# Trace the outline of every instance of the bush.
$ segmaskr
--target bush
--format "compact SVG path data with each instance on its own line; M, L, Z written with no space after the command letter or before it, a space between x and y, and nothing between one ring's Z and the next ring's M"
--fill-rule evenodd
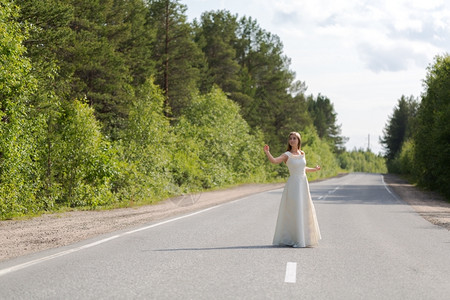
M180 172L177 181L180 185L193 184L197 188L210 188L255 179L261 180L264 176L263 162L265 158L262 151L263 143L261 134L257 133L252 136L249 126L240 114L238 105L231 101L220 89L216 88L207 94L195 96L191 105L184 111L184 115L179 119L175 126L176 137L185 148L176 147L175 152L175 158L174 173Z
M105 140L101 133L99 123L95 118L93 109L83 102L77 100L69 102L64 102L61 109L50 144L50 150L51 164L48 173L48 193L57 203L68 205L72 207L81 206L88 206L92 208L112 202L114 198L112 194L112 182L118 171L113 152L110 143Z
M413 175L416 170L416 164L414 160L415 153L414 152L414 143L412 139L405 141L402 146L400 153L397 159L401 175L402 174L409 175Z
M308 127L301 133L302 137L302 149L305 153L306 158L308 167L314 167L317 165L321 165L321 170L318 172L309 173L308 176L309 180L314 180L320 178L332 177L338 174L340 170L339 166L337 162L336 157L332 151L330 144L319 138L319 137L315 129L311 127Z
M126 171L123 175L120 185L121 195L131 201L139 201L158 198L165 196L171 193L168 189L172 182L171 166L172 164L172 152L174 148L183 146L178 144L173 135L169 120L164 115L164 97L160 89L150 81L142 85L136 94L136 99L132 104L130 109L127 128L124 130L122 139L115 144Z
M27 28L17 20L18 14L18 8L8 1L3 1L0 7L0 219L4 219L19 215L36 212L41 208L41 204L35 196L41 187L37 154L37 141L33 133L40 130L42 123L39 118L34 119L30 113L30 108L28 104L29 96L36 88L35 81L30 74L31 66L30 61L24 57L25 49L22 43L26 37Z

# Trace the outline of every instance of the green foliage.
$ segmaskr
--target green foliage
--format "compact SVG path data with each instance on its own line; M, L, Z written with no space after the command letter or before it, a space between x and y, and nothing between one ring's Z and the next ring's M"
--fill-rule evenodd
M206 95L196 95L191 106L187 108L175 127L177 138L186 147L178 150L187 153L174 155L184 158L188 157L187 161L198 161L181 167L193 169L192 178L182 168L185 180L189 183L201 184L201 187L206 188L216 187L253 178L261 178L263 157L261 150L263 143L260 134L254 135L250 134L250 128L239 113L239 108L232 100L231 102L220 89L216 88ZM180 185L184 184L182 178L178 178Z
M19 105L19 101L14 101L17 96L22 96L20 104L24 103L23 96L29 92L31 87L32 81L28 75L30 71L31 67L30 61L24 55L26 50L22 43L25 40L28 28L18 21L18 8L10 1L2 0L0 8L0 60L0 88L1 112L6 113L10 108L12 109ZM6 116L2 116L4 121Z
M199 22L195 23L196 33L196 41L204 52L208 65L208 70L205 74L202 83L202 90L209 91L214 84L220 87L234 101L240 105L240 113L253 129L260 128L264 135L266 142L270 143L273 149L280 149L284 147L284 135L294 128L302 128L311 124L311 119L307 111L303 95L304 87L298 82L293 82L295 75L289 68L290 59L283 55L283 46L278 36L272 34L262 29L254 19L245 17L239 18L225 10L204 13Z
M308 127L301 133L302 139L302 149L305 153L306 160L309 167L314 167L317 165L321 165L321 170L318 172L309 173L308 176L309 180L313 180L319 178L324 178L334 176L338 174L340 170L336 157L333 153L331 146L324 140L319 137L315 129L316 128Z
M386 173L387 171L386 162L384 157L375 154L370 151L358 150L353 151L340 153L338 157L340 167L346 171L351 172L357 172L380 173Z
M102 1L80 0L73 6L74 12L74 18L71 23L74 39L73 44L65 50L69 53L68 62L73 72L70 77L71 91L70 98L86 98L89 104L94 107L96 116L102 123L106 134L114 139L118 137L118 130L124 127L128 112L128 104L131 100L133 92L131 86L132 78L123 53L119 52L119 47L123 41L129 38L130 32L130 26L123 21L127 16L127 11L121 10L121 1L107 0Z
M146 1L138 0L129 0L125 1L117 1L115 2L117 13L123 15L123 21L127 28L125 37L119 41L117 50L123 54L125 63L128 67L132 80L132 86L137 87L145 83L150 75L155 73L155 66L156 62L151 59L152 51L150 44L155 38L156 34L156 30L148 21L150 13L146 5Z
M150 26L156 29L156 38L151 42L152 58L155 63L156 70L155 81L162 89L166 98L166 114L170 115L179 116L182 109L189 105L192 93L199 86L200 76L200 71L204 63L203 54L193 40L192 27L187 21L187 16L185 15L186 7L177 0L148 0L149 18Z
M169 194L167 188L171 182L170 166L171 164L171 154L174 147L172 144L175 140L171 132L169 121L164 115L164 97L161 90L150 81L143 84L138 90L136 94L136 98L131 107L128 119L128 125L123 134L123 138L116 143L119 150L121 160L126 162L126 176L121 184L122 192L126 194L130 201L141 201L147 198L157 198Z
M293 129L298 129L299 131L308 130L313 127L312 118L308 112L307 105L304 95L300 93L294 97L290 97L285 100L284 104L285 110L280 112L279 116L277 118L278 130L276 131L279 137L278 141L284 148L286 144L286 138Z
M314 127L315 127L320 138L328 141L334 152L338 153L344 151L344 145L347 140L345 137L340 136L341 132L340 125L336 125L337 119L337 115L334 110L334 106L328 98L319 94L315 100L311 95L307 100L308 110L313 120Z
M393 115L389 119L383 131L383 137L381 138L381 142L386 150L386 157L388 162L398 156L401 150L403 143L412 136L415 116L416 117L418 107L418 103L412 95L408 98L402 96L398 101L397 105L394 109Z
M450 198L450 168L448 167L450 163L450 60L450 55L446 54L435 58L434 64L428 67L428 73L425 82L426 90L422 97L418 113L416 134L414 135L415 147L414 155L417 166L415 174L420 184L426 187L442 192L446 197Z
M210 91L214 83L218 86L226 93L235 93L240 92L241 83L239 74L240 67L236 59L236 47L237 39L236 32L238 27L237 16L233 15L227 11L221 11L213 12L206 12L202 14L199 28L196 33L196 41L205 55L208 65L208 71L203 75L202 91Z
M448 121L450 117L450 55L436 56L434 63L428 67L428 72L424 84L426 90L422 95L420 105L411 95L409 99L402 97L385 127L384 135L381 141L387 150L386 155L389 172L404 174L420 185L428 189L439 191L448 198L450 198L450 170L448 166L450 162L450 126Z
M85 103L78 101L70 101L63 104L58 118L56 122L57 131L51 144L51 155L52 159L49 182L49 191L52 192L51 196L57 203L73 207L80 206L88 206L94 208L99 205L103 205L112 202L114 198L112 194L112 182L115 175L118 171L113 156L110 144L104 138L100 130L100 125L94 116L94 110Z
M238 39L236 46L236 55L241 68L242 91L235 100L245 102L239 103L242 107L242 113L247 122L254 128L260 128L264 133L266 141L277 149L285 143L285 137L280 137L282 133L278 130L284 124L287 108L285 104L291 102L293 96L288 93L293 82L295 75L289 68L290 63L290 59L283 54L283 45L279 37L264 30L252 18L242 17L239 21L239 27L237 33Z
M403 143L401 151L392 163L398 167L393 172L410 176L415 174L417 165L414 158L415 154L415 145L413 139L409 139Z
M33 65L33 76L39 80L40 86L45 87L36 91L40 94L50 91L59 94L67 91L65 85L69 70L67 64L62 64L67 53L67 49L73 44L73 33L69 26L73 16L73 8L68 1L62 0L14 0L15 3L20 6L20 12L19 21L28 24L29 28L29 37L23 42L27 49L27 54Z
M12 2L2 0L0 6L0 220L17 215L36 212L40 209L40 203L35 196L41 186L36 159L36 141L32 133L42 125L39 119L34 119L29 116L30 111L27 105L30 94L36 89L35 80L30 76L31 62L24 56L25 50L21 42L26 38L26 27L18 21L18 9Z

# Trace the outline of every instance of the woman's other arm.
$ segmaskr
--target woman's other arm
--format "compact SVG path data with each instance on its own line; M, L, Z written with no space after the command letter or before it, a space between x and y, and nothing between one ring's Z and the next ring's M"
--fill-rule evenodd
M320 170L321 168L318 164L315 168L311 168L307 167L305 168L305 172L315 172Z

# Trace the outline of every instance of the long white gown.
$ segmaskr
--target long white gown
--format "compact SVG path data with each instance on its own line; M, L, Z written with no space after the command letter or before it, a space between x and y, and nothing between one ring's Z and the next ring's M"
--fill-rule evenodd
M308 181L305 173L306 161L304 154L300 155L294 155L289 151L284 153L289 157L286 163L289 170L290 176L286 183L282 194L273 242L273 245L281 245L297 247L311 247L316 246L321 238L319 227L314 206L311 198Z

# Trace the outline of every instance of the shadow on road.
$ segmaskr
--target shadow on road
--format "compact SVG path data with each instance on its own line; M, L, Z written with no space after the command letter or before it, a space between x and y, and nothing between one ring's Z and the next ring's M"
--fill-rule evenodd
M336 190L331 186L322 186L321 189L315 189L311 191L314 202L325 204L359 204L382 205L396 205L405 204L396 195L394 196L387 191L382 185L345 185Z

